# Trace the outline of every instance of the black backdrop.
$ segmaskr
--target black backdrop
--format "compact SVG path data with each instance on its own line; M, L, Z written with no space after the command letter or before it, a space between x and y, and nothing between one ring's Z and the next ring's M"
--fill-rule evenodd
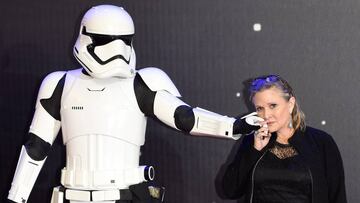
M0 11L0 132L1 137L0 156L0 194L3 202L7 195L15 168L20 148L31 121L37 92L41 81L46 74L56 70L67 70L80 67L72 56L72 47L76 38L82 14L92 5L110 3L124 6L133 17L136 29L135 48L137 55L137 67L156 66L164 70L173 80L187 103L230 116L246 113L251 110L245 101L244 82L253 77L270 73L279 74L291 82L306 115L308 124L324 130L333 135L342 153L345 168L347 192L349 202L360 202L359 185L360 178L357 174L360 169L359 156L360 141L359 134L360 93L358 87L360 70L359 66L360 40L360 3L356 0L329 0L325 1L313 0L226 0L191 0L101 1L65 0L61 1L47 0L28 1L22 0L1 2ZM142 162L154 165L157 171L156 184L166 186L166 201L171 203L182 202L234 202L222 200L217 192L216 181L217 174L234 146L235 141L206 138L199 138L188 136L165 127L156 121L149 120L146 143L142 150ZM64 149L59 135L53 148L32 192L29 202L49 202L52 187L59 184L59 171L64 161ZM253 23L259 23L263 26L261 32L254 32Z

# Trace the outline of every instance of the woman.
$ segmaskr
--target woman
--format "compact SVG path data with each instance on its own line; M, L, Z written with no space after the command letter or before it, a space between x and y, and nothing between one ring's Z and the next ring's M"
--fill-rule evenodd
M343 165L339 151L336 144L330 135L320 130L305 125L304 116L297 103L293 90L285 80L275 74L254 79L250 88L250 99L254 105L258 116L264 119L260 124L260 129L245 137L242 142L233 162L227 167L223 180L223 187L225 195L231 199L238 199L245 195L246 202L258 202L317 203L342 203L346 202Z

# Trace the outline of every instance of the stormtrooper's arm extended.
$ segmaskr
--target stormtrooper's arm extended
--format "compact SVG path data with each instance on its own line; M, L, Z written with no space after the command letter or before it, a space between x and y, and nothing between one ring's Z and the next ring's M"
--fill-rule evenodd
M259 123L262 119L256 116L256 112L250 114L240 118L234 118L225 116L199 108L200 107L193 108L168 92L163 90L161 91L157 91L154 102L154 113L157 118L168 125L179 130L195 135L202 136L212 136L216 137L237 139L244 135L248 134L259 128Z
M163 90L157 91L154 102L154 113L158 119L170 126L179 130L189 133L193 135L208 136L212 136L228 138L233 138L233 126L236 119L234 118L221 115L199 108L193 108L182 101L168 92Z
M60 102L65 76L65 72L55 72L48 75L43 81L38 94L35 111L26 143L22 147L16 170L9 193L8 198L13 201L22 203L26 202L42 167L46 159L49 150L60 128Z
M180 95L178 91L168 76L162 71L156 68L146 68L140 70L135 81L135 92L138 92L137 97L141 110L147 115L153 115L166 124L176 129L195 135L202 135L236 139L239 138L239 134L247 134L250 129L244 118L242 119L237 119L225 116L199 108L193 108L179 99ZM141 94L138 89L142 89Z

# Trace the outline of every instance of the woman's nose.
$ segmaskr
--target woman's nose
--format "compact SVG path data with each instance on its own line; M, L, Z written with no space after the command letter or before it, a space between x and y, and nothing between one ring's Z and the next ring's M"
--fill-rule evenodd
M264 109L263 115L265 120L267 120L271 115L271 114L270 110L266 109Z

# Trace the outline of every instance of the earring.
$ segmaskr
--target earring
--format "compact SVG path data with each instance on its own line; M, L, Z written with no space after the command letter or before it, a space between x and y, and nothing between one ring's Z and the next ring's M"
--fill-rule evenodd
M292 129L293 127L293 121L291 115L290 118L288 125L288 128Z

